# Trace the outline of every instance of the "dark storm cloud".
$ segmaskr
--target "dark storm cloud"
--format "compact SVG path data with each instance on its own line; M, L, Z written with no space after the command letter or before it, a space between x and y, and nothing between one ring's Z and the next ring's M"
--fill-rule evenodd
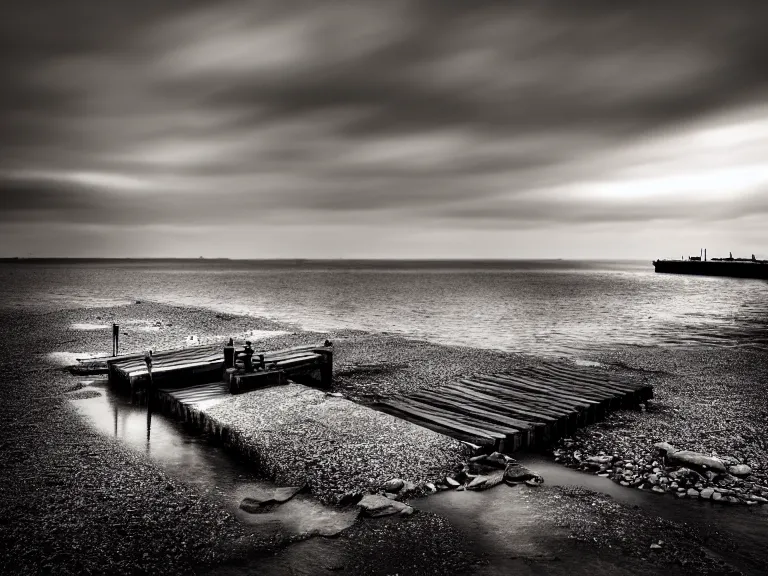
M758 106L768 90L768 10L762 2L424 2L198 2L73 0L68 2L16 2L0 23L0 194L4 207L1 221L195 224L271 218L328 222L396 217L466 226L635 221L663 218L707 219L766 211L761 187L768 179L753 169L766 143L765 110ZM736 171L722 181L724 190L737 187L736 203L705 202L691 211L689 175L714 168L727 152ZM728 128L743 108L736 145L712 150L699 137L708 130ZM589 191L594 187L632 196L627 201Z

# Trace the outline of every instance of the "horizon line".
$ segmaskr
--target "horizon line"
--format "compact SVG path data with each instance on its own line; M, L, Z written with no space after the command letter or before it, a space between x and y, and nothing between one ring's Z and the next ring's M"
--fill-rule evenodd
M88 256L6 256L0 258L0 262L10 262L46 260L127 261L202 261L261 262L337 262L341 261L360 262L502 262L529 261L641 261L649 258L621 258L599 257L567 258L544 257L486 258L481 257L473 258L459 257L455 258L445 257L420 257L416 258L402 257L365 257L361 258L339 257L323 258L301 257L249 258L207 257L170 257L160 256L146 257L142 256L122 257L100 256L96 257Z

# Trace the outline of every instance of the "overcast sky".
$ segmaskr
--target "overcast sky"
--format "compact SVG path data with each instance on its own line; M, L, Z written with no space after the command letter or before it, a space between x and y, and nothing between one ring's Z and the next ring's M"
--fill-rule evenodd
M40 256L417 257L506 258L530 257L645 258L696 253L705 245L711 255L768 255L768 5L763 1L451 1L257 2L138 0L26 0L4 3L0 33L0 256Z

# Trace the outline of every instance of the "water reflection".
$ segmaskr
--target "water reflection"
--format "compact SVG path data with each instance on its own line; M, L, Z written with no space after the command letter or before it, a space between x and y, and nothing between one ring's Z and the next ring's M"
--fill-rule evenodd
M146 454L161 465L169 474L219 500L242 522L252 531L262 534L332 534L351 525L357 517L357 511L342 511L324 506L306 494L301 494L268 514L248 514L239 509L239 502L250 494L272 488L274 485L260 478L254 466L208 441L207 437L191 432L181 423L167 417L147 404L132 404L128 398L112 393L103 382L100 386L103 394L98 397L76 400L72 402L95 428L118 439L133 448Z

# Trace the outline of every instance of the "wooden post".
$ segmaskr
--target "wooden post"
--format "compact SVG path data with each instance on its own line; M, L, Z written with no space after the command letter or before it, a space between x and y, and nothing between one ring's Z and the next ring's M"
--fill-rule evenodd
M119 325L113 322L112 329L113 327L112 333L113 353L113 357L118 355L119 349Z
M235 346L232 338L230 338L228 344L224 348L224 363L225 369L232 368L235 366Z
M151 401L153 393L154 385L153 387L152 368L152 353L150 349L145 356L144 360L147 366L148 374L148 382L146 390L147 400L148 413L151 412Z

